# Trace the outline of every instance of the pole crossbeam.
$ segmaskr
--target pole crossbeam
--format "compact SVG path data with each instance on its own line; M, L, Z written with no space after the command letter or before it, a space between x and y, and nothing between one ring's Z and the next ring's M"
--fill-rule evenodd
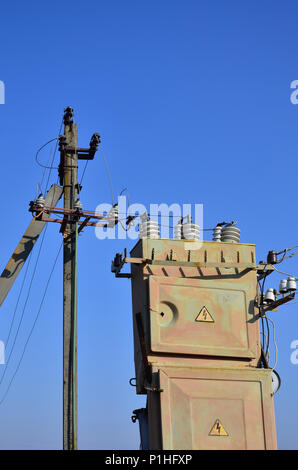
M44 222L48 222L59 223L63 226L63 231L61 228L61 232L64 233L64 228L67 223L77 223L80 227L78 231L80 233L85 226L102 227L107 227L111 223L118 224L118 216L105 215L95 212L75 209L71 209L48 207L45 206L41 208L31 201L29 211L35 214L34 219ZM63 219L47 217L51 214L63 215ZM105 223L100 223L96 221L102 221Z

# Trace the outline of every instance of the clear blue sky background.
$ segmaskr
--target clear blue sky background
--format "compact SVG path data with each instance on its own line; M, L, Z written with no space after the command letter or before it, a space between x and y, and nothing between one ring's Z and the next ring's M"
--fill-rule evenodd
M256 244L258 260L265 258L269 249L280 249L297 244L297 193L298 107L290 102L290 83L298 78L297 43L297 1L217 0L108 1L52 2L5 2L0 8L0 79L6 84L6 104L0 105L1 165L0 199L2 211L0 266L4 267L30 220L27 203L35 197L37 181L41 179L42 169L35 164L35 152L46 141L57 136L64 107L73 106L79 127L79 145L86 146L93 132L100 132L109 163L115 194L128 187L131 201L143 203L204 203L204 227L211 227L223 219L238 220L242 241ZM145 405L144 396L136 396L128 381L134 375L130 280L115 279L110 272L110 262L116 252L133 246L133 241L99 241L91 228L79 239L79 448L84 449L138 449L138 426L130 421L132 410ZM62 265L60 259L44 306L20 369L6 398L0 407L0 449L62 448ZM298 449L297 366L290 362L290 343L298 337L297 305L293 304L271 314L275 322L278 348L278 370L282 378L282 387L275 397L279 449ZM37 311L44 286L61 240L57 224L51 224L48 229L36 277L14 354L0 389L0 400L11 378ZM100 202L110 202L110 192L102 156L98 153L95 160L88 165L81 199L85 209L94 210ZM23 273L0 311L0 340L7 336ZM285 271L298 274L297 256L282 265ZM274 274L266 284L277 288L281 276ZM46 162L49 148L40 157ZM53 172L51 182L57 181ZM21 315L21 304L16 317Z

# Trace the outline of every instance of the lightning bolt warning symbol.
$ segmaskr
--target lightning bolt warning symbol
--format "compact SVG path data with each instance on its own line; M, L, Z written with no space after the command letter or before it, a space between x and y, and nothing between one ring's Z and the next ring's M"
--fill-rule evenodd
M214 320L212 316L209 312L205 306L202 307L202 308L195 319L196 322L201 322L214 323Z
M219 419L217 419L211 429L209 433L209 436L228 436L228 434L224 427L223 426Z

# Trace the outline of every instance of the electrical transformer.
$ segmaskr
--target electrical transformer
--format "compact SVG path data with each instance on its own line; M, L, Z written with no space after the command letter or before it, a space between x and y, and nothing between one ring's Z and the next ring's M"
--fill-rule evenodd
M276 449L276 437L272 385L272 369L262 367L258 308L257 269L254 245L241 243L176 239L159 239L141 238L130 253L132 292L135 368L137 394L147 394L148 432L148 449L160 450L199 449Z

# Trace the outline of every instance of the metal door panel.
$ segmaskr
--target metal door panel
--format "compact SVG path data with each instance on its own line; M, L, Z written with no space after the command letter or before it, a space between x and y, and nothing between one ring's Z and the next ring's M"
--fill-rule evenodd
M233 279L233 282L221 279L215 284L213 280L192 279L155 276L151 276L149 282L150 316L150 333L151 351L158 352L204 355L209 356L242 357L253 358L258 354L256 340L258 333L258 326L254 319L254 310L251 285L247 279ZM208 313L207 321L201 318L202 310Z
M162 449L234 450L257 449L255 450L276 449L275 425L274 421L273 402L271 395L271 370L247 370L241 369L235 370L221 369L176 369L164 368L159 370L160 396Z

